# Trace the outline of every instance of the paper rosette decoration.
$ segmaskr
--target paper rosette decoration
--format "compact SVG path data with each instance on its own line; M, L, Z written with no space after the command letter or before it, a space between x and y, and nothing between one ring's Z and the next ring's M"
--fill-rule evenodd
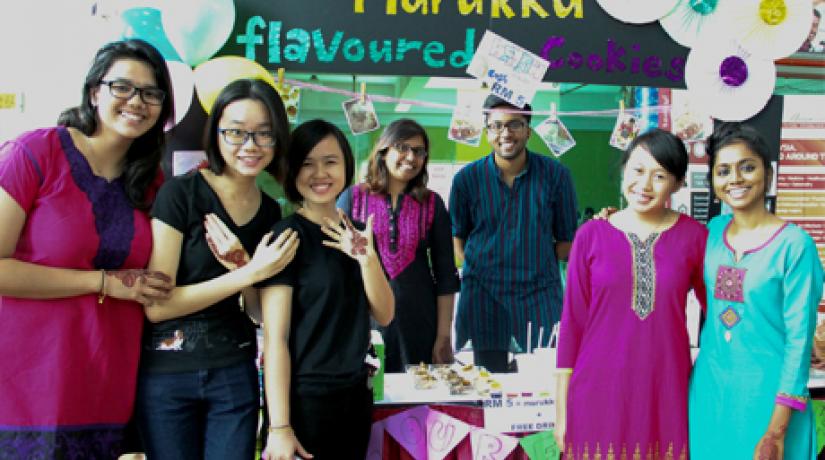
M713 22L719 20L718 7L719 0L680 0L676 7L659 21L663 28L674 41L686 47L692 47L701 39L708 29L712 28Z
M755 56L733 40L726 46L699 46L692 49L687 58L685 78L690 95L714 118L729 121L740 121L751 117L761 111L769 100L775 85L776 73L774 63L770 60Z
M743 47L754 54L773 60L787 56L797 51L809 33L813 14L812 4L810 0L767 0L735 1L728 0L719 3L718 20L714 21L712 29L708 31L708 35L718 38L729 38L738 40Z
M679 0L597 0L597 2L609 15L618 20L623 22L635 24L642 24L652 22L661 18L673 10Z

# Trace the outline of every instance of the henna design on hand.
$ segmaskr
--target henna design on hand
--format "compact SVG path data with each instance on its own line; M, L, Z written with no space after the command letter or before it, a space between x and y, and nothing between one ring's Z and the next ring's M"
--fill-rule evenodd
M245 259L245 251L241 249L236 249L231 251L224 255L219 255L219 259L220 258L234 265L239 268L244 266L247 262Z
M366 255L366 247L368 243L368 239L357 232L357 231L348 219L344 219L345 224L348 229L352 233L351 242L351 251L352 256L362 255Z
M136 280L145 283L146 281L146 273L142 270L129 269L131 270L121 270L113 272L107 272L107 274L111 273L111 277L112 276L121 281L122 284L127 287L130 288L134 287Z

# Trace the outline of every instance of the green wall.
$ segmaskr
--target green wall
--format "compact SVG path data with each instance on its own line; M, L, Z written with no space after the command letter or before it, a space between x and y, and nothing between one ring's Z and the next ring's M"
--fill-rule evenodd
M608 145L610 133L606 131L573 130L572 134L577 144L561 157L560 161L571 170L577 195L580 213L588 206L597 210L607 206L619 207L619 174L618 163L622 152ZM478 148L453 142L447 138L447 127L426 127L431 143L430 162L470 162L488 154L491 149L484 136ZM356 160L356 181L363 163L367 160L373 144L380 134L380 130L359 135L352 135L346 126L341 126L351 144ZM284 210L285 215L291 213L293 207L284 200L281 186L268 174L262 174L258 181L263 190L278 200ZM545 155L553 156L538 136L532 135L528 143L528 149Z

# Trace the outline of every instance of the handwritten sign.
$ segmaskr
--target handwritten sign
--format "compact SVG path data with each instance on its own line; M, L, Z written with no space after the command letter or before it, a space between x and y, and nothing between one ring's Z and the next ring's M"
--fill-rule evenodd
M486 82L492 93L520 108L531 101L549 65L548 61L490 31L486 31L467 69L467 73Z
M485 427L493 431L504 433L529 432L543 431L554 428L555 414L555 404L553 399L549 397L529 396L520 396L512 398L496 398L483 400Z
M520 439L520 444L531 460L558 460L560 451L555 439L553 430L533 434Z

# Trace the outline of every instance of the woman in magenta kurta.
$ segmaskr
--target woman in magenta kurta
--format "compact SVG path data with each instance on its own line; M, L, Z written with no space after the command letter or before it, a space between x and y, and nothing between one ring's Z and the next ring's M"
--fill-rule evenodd
M557 395L557 440L564 445L564 459L624 458L657 459L687 459L687 392L691 364L689 340L686 325L686 305L688 292L695 288L698 299L704 299L702 265L707 231L703 225L689 217L669 210L666 202L682 183L687 165L687 155L681 141L670 133L655 129L638 137L628 148L623 164L622 192L629 205L606 220L592 220L580 228L575 237L569 263L558 350L559 388Z
M123 430L132 413L143 316L141 305L166 297L171 287L162 274L144 271L152 246L147 209L159 184L159 161L162 153L163 125L172 113L169 76L162 57L153 47L137 39L107 44L98 53L86 79L81 105L62 114L60 127L30 131L0 147L0 364L0 458L118 458Z

